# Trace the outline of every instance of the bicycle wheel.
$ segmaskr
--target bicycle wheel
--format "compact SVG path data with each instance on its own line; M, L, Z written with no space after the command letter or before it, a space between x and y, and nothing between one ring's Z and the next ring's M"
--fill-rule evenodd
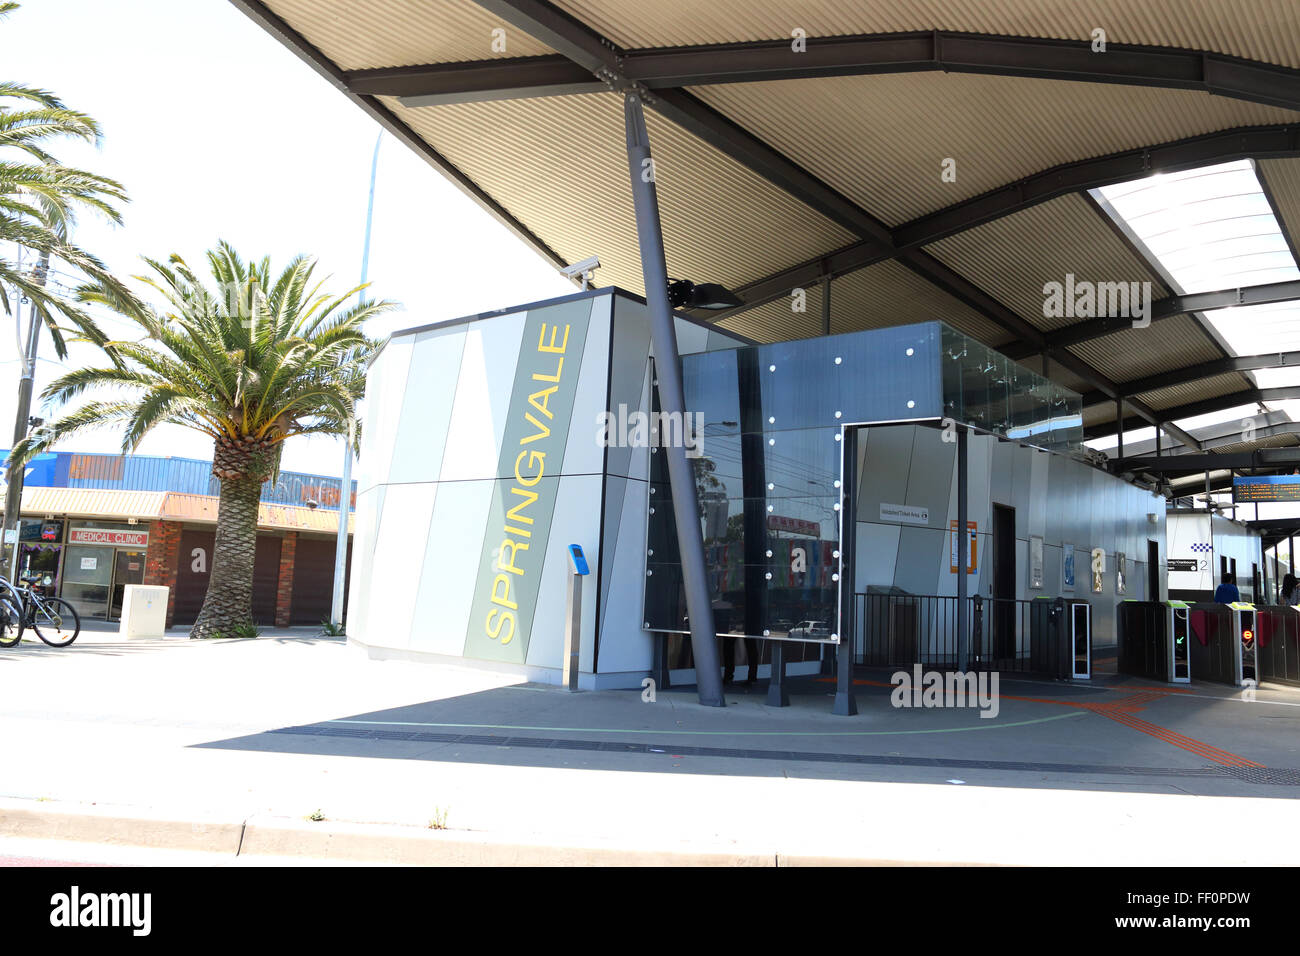
M80 622L76 611L68 602L58 598L46 598L32 608L29 624L43 642L50 646L61 647L70 645L79 634Z
M8 600L0 598L0 647L9 647L15 645L21 640L22 632L21 615Z

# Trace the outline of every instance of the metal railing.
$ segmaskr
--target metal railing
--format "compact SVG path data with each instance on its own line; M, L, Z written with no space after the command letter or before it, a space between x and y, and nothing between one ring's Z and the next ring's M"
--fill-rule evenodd
M1041 674L1059 677L1071 677L1075 654L1071 646L1066 603L1060 599L1003 599L975 597L966 600L967 670ZM958 598L951 596L861 593L854 594L857 637L855 661L863 666L908 667L918 663L931 670L956 670L959 666L959 629Z

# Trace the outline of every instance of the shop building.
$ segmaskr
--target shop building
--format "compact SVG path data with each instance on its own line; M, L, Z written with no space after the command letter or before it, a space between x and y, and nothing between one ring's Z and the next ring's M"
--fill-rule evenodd
M32 463L24 484L19 532L19 566L22 574L40 576L86 618L115 620L120 614L125 586L132 584L163 585L169 589L168 624L185 625L196 620L209 580L219 499L208 461L56 452ZM259 513L253 601L253 621L262 626L316 625L329 616L340 494L338 478L284 472L264 487Z

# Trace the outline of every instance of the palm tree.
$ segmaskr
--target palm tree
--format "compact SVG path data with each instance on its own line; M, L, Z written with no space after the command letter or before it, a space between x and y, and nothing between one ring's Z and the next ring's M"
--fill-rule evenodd
M87 287L80 299L116 309L141 328L141 340L100 342L109 364L70 371L49 385L42 395L50 403L66 404L92 388L126 392L125 397L90 399L14 449L22 459L76 432L106 425L123 426L122 453L131 452L152 429L163 423L177 424L208 434L214 441L213 475L220 481L220 501L209 589L190 637L229 635L250 622L258 502L263 482L277 475L283 442L296 434L356 434L356 405L364 390L365 363L376 344L363 333L363 322L393 307L393 303L364 301L344 306L364 285L332 297L311 281L315 262L299 255L272 281L269 257L247 265L224 240L206 255L217 290L212 292L177 254L166 263L145 259L154 275L137 277L166 299L166 309L122 310L113 292Z
M12 82L0 82L0 244L10 244L32 252L40 264L31 272L24 272L15 261L0 255L0 297L5 313L11 312L10 296L15 290L31 302L51 334L59 357L66 357L66 345L57 319L60 315L75 326L83 338L103 342L103 336L79 303L46 287L45 277L51 258L63 261L106 289L126 312L139 306L129 292L105 268L101 261L69 241L69 229L76 211L91 210L120 225L121 217L116 206L128 200L121 185L112 179L60 164L49 151L50 142L70 140L98 143L101 130L91 116L69 109L53 93ZM0 19L18 7L18 3L0 2Z

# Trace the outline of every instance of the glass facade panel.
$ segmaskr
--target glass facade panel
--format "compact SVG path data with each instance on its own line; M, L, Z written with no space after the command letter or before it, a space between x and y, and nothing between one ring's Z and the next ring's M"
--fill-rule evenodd
M699 456L692 459L712 605L718 634L829 641L838 629L842 427L860 423L951 419L984 431L1040 447L1063 450L1082 441L1081 399L997 352L935 321L908 326L689 355L681 360L686 407L694 417ZM657 448L651 456L645 622L650 630L681 632L689 630L665 452Z
M980 343L942 324L941 374L944 416L987 432L1047 450L1070 452L1082 446L1082 397Z

